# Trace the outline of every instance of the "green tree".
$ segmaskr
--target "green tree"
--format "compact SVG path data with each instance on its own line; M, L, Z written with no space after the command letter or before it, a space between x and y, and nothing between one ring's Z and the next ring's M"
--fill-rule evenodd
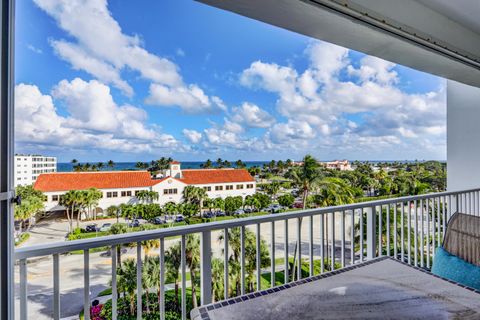
M129 299L130 309L130 315L134 316L135 312L135 294L137 286L136 275L136 271L137 267L136 263L134 259L126 259L122 264L121 268L117 268L117 285L120 291L123 292L124 298Z
M291 207L293 204L295 200L295 198L290 194L285 194L279 197L278 196L278 200L279 204L285 207Z
M302 192L302 206L304 210L306 207L309 192L313 189L320 179L322 175L320 171L318 162L315 158L310 155L306 155L303 159L302 165L294 168L291 173L291 176L294 182L299 188ZM294 258L298 249L298 243L296 243L294 251ZM296 259L294 259L292 271L295 271ZM302 218L299 219L300 227L302 222Z
M229 214L230 214L239 209L243 206L243 198L240 196L233 197L229 196L225 198L225 211Z
M266 192L273 198L271 199L275 199L276 196L280 190L280 184L278 181L274 181L269 184L266 185Z
M15 205L14 212L14 218L17 220L21 220L22 222L29 219L35 215L39 212L44 210L44 201L46 201L46 196L40 191L34 189L32 185L25 186L16 186L16 195L20 197L22 201L20 205Z
M212 168L213 165L211 160L209 159L208 159L204 162L206 163L201 164L201 167L207 169Z
M141 203L151 203L154 201L159 199L159 195L158 192L149 190L141 190L136 193L136 197L140 202Z
M174 279L174 302L175 310L178 311L179 309L179 303L178 299L179 289L179 285L178 281L179 277L179 269L181 265L181 243L177 241L166 251L165 256L165 261L167 268L168 278Z
M186 263L188 267L190 274L191 288L192 302L193 308L198 307L198 304L196 290L196 284L197 280L196 275L199 270L200 264L200 237L196 234L188 234L186 237L186 242L185 253Z
M218 258L212 258L211 264L212 268L212 284L211 282L212 290L212 298L213 302L221 300L224 296L223 297L224 279L224 264L222 260Z
M258 207L262 209L268 207L271 203L271 199L268 195L261 193L255 193L253 197L257 200L260 206Z
M127 233L128 229L126 225L121 223L115 223L113 224L112 224L110 229L110 233L114 235ZM117 255L117 265L121 267L122 263L121 254L121 245L117 245L116 247Z

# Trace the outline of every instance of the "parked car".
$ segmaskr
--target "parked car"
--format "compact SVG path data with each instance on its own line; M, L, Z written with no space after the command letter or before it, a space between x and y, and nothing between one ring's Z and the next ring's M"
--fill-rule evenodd
M215 213L210 211L206 211L208 212L203 212L202 217L205 218L211 218L215 217Z
M106 223L102 225L99 229L99 231L106 231L110 230L112 224L110 223Z
M246 213L251 213L254 211L250 208L245 208L244 211Z
M277 204L272 204L262 210L264 211L272 213L276 213L280 212L284 209L281 205Z
M87 225L85 228L85 231L88 232L94 232L98 231L97 224L89 224L91 225Z
M178 215L176 215L174 221L176 222L180 222L184 221L184 216L180 214Z
M152 219L152 223L158 225L166 223L166 221L160 217L154 217L156 218Z
M220 210L217 210L215 213L215 214L217 217L220 216L225 216L225 212Z
M135 219L131 221L128 225L128 227L139 227L140 225L140 223L138 219Z
M233 214L236 215L240 215L245 214L245 211L242 209L238 209L234 211Z
M299 209L303 208L303 203L301 202L296 202L293 204L293 208L295 208Z

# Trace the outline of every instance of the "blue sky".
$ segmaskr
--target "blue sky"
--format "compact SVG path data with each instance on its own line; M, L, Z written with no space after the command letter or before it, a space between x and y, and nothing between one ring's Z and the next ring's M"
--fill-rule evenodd
M342 158L366 160L445 159L445 85L442 79L350 50L316 40L192 1L183 0L135 1L24 0L17 3L16 74L16 152L56 155L61 162L75 158L85 161L136 161L171 156L180 160L228 159L261 160L299 158L308 152L323 160Z

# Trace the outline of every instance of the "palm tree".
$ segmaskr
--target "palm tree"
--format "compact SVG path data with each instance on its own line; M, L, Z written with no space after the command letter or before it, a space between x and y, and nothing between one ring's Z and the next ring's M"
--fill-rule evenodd
M165 261L167 268L167 270L169 277L174 279L174 300L175 310L179 310L179 303L178 299L179 287L178 281L179 275L179 269L181 265L181 243L177 241L176 243L169 248L165 255Z
M192 304L193 308L197 308L198 304L196 292L196 273L198 272L200 265L200 237L196 234L188 234L186 237L186 242L185 253L186 263L190 272L191 290L192 300Z
M113 224L112 224L110 229L110 233L114 235L118 234L122 234L127 233L127 226L124 224L119 223L115 223ZM117 253L117 264L121 269L121 245L117 245L116 247Z
M109 160L107 163L107 165L109 168L113 168L115 165L114 161L113 160Z
M185 187L183 191L183 199L185 203L198 205L200 213L201 216L201 211L203 207L203 201L208 197L207 194L206 190L204 188L196 187L191 185L186 187Z
M280 190L281 185L280 184L278 181L273 181L272 183L268 184L266 190L268 194L272 197L272 200L275 199L276 196Z
M150 240L146 240L141 242L141 244L144 250L144 259L147 260L149 253L152 249L158 249L160 246L160 240L158 239L152 239ZM142 231L155 229L155 226L145 224L141 226L141 229Z
M211 264L212 270L212 282L211 287L212 285L212 302L214 302L222 299L223 293L224 279L224 264L222 260L223 259L216 258L212 258ZM224 297L225 299L228 297Z
M155 200L158 200L159 196L158 192L154 191L146 190L140 190L136 195L137 199L141 202L147 203L151 203Z
M224 163L222 159L220 158L219 157L216 161L216 165L218 168L222 168L223 167L223 163Z
M71 160L71 164L73 165L78 164L78 160L74 158L74 159Z
M211 168L212 166L212 161L209 159L208 159L204 162L206 163L201 164L201 167L207 169Z
M236 168L244 168L246 167L245 163L241 160L240 159L236 161L235 164Z
M83 201L82 197L82 193L76 190L71 190L66 193L60 197L59 204L66 208L67 218L69 222L69 232L73 231L73 219L76 208L78 210L77 215L77 228L79 227L79 223L80 207Z
M135 292L137 287L136 274L137 268L135 260L131 258L124 261L121 267L117 269L117 283L119 290L123 292L125 299L128 295L130 306L130 315L134 316L135 312Z
M92 214L92 208L95 208L98 204L99 200L103 197L103 193L99 190L95 188L91 188L87 190L86 190L84 195L83 196L83 200L85 205L88 209L88 216L90 217ZM96 209L93 213L93 218L96 219Z
M231 166L231 165L230 161L226 160L224 160L223 163L223 167L228 168L232 167Z
M102 170L104 167L104 163L102 162L98 162L97 164L97 168L100 170Z
M157 289L157 295L158 303L160 306L161 286L161 278L160 280L161 271L159 257L149 257L146 261L144 269L147 274L148 272L148 278L149 278L146 282L150 283L149 284L149 288L154 287Z
M310 155L306 155L303 159L303 164L291 172L291 176L295 184L301 188L303 194L302 199L302 206L304 210L306 206L309 193L315 186L321 178L321 173L319 169L319 165L316 159ZM293 273L295 269L296 260L295 258L297 254L298 246L296 242L294 252L294 262L292 268ZM299 222L301 227L302 222L303 218L300 218ZM292 273L293 277L295 275Z
M229 265L230 269L229 274L232 275L233 295L239 295L241 287L240 285L241 281L240 265L241 243L241 229L237 227L228 230L228 242L232 250L229 258ZM256 235L251 231L245 228L245 271L247 275L246 280L249 291L253 291L254 281L254 273L256 269L256 255L257 251L256 244ZM267 267L269 263L269 252L265 240L261 239L260 246L260 252L261 268ZM224 241L224 233L222 232L219 237L219 241Z

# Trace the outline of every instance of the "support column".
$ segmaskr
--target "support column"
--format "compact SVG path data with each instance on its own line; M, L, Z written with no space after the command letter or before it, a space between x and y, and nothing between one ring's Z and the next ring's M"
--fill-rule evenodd
M12 203L13 193L13 140L14 109L13 107L14 73L13 69L14 63L14 0L2 0L0 11L1 40L0 63L0 319L5 320L10 319L14 319L14 290L13 286L14 256L13 227L13 207Z

